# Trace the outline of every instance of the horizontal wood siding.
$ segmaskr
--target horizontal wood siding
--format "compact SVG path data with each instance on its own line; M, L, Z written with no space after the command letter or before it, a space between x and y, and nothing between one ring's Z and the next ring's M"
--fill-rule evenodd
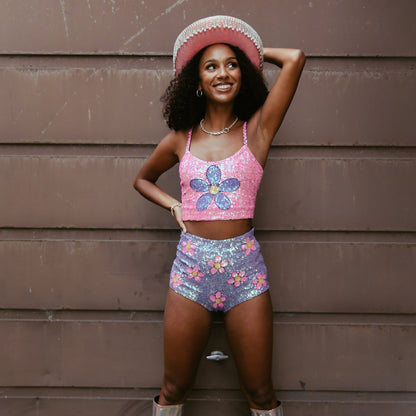
M272 147L258 198L255 227L269 269L274 315L274 361L272 371L278 397L284 402L285 416L397 416L413 416L416 412L416 276L416 194L413 189L416 176L415 116L416 6L413 0L246 1L178 0L137 1L13 0L0 3L0 416L124 416L151 415L151 400L160 388L163 367L162 322L168 277L179 233L171 214L141 198L132 188L134 175L167 130L162 119L160 97L172 76L171 51L175 37L186 24L209 14L231 14L244 19L259 31L266 46L300 47L309 55L297 94ZM202 359L194 390L185 408L185 415L249 415L231 358L220 363ZM217 315L205 353L218 349L230 355L222 317ZM160 179L161 186L178 197L177 166ZM270 85L279 71L266 63L264 76Z
M171 54L173 41L186 24L199 18L215 14L230 14L244 19L258 30L265 44L298 45L314 55L405 56L414 56L416 46L413 40L416 32L414 24L414 2L410 0L380 0L376 2L367 0L332 0L307 2L288 0L280 0L271 4L268 0L253 2L249 0L219 2L215 0L208 3L202 0L183 1L158 0L153 2L130 0L116 2L105 0L79 2L75 1L32 0L29 6L26 0L14 0L1 2L0 25L5 36L1 38L0 49L6 53L13 54L32 53L97 55L95 54L136 55Z
M156 144L168 131L162 119L159 99L172 74L170 58L117 57L112 60L108 57L57 57L43 56L34 58L22 57L0 57L0 81L3 87L0 92L0 143L113 144ZM416 85L414 74L414 61L410 59L369 59L323 58L311 57L308 62L290 110L275 142L278 145L327 146L393 146L402 147L414 145L414 127L413 118L416 108L413 98ZM277 72L267 65L264 71L269 84L276 78Z
M32 386L117 387L135 387L156 389L160 384L160 377L163 367L161 357L163 352L161 335L162 317L160 313L131 312L59 313L48 312L43 314L15 313L1 317L2 329L0 334L5 343L0 350L0 358L4 362L0 383L15 387L26 383ZM296 316L288 314L277 314L274 320L276 353L273 370L276 380L277 388L285 390L340 391L392 391L415 390L416 358L414 354L414 344L416 340L416 327L412 318L404 316L394 317L381 315L352 317L345 315L332 316L300 314ZM203 360L195 385L196 389L238 389L237 376L231 359L219 363ZM216 348L229 353L222 321L214 325L206 350L207 354ZM27 354L27 347L30 343L32 352ZM389 373L389 384L385 379L385 373Z
M259 195L256 224L259 229L279 230L405 231L410 227L416 230L416 217L413 210L416 205L416 192L411 192L416 174L416 160L412 158L391 159L372 157L312 157L305 155L283 158L273 157L269 159ZM174 227L174 220L162 209L137 196L132 187L132 181L144 159L89 156L60 157L55 155L43 156L14 156L0 157L0 167L4 173L0 179L0 192L9 203L0 207L2 226L9 227L41 228L45 227L127 229L168 229ZM173 169L161 179L161 184L179 197L177 186L177 169ZM26 199L31 202L31 210L22 202Z
M28 309L121 310L155 311L163 309L168 278L177 241L157 241L142 240L140 236L124 236L132 241L80 240L74 241L50 239L0 241L0 262L3 266L0 290L5 295L0 298L0 309ZM411 314L416 313L416 304L414 299L416 260L416 243L393 241L383 243L371 241L318 241L323 237L315 232L315 241L287 241L283 235L278 233L258 232L272 283L272 298L275 312L355 313L390 313ZM327 260L322 264L322 257Z

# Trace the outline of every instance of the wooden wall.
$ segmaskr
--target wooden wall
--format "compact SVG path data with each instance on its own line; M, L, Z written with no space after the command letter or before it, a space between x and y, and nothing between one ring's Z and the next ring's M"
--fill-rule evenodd
M159 98L171 77L171 49L179 31L195 19L214 14L230 14L244 19L258 30L266 46L301 47L309 57L297 94L273 146L261 189L255 223L271 276L275 331L275 358L273 374L279 398L285 402L285 416L408 416L416 414L416 208L415 71L416 57L415 2L411 0L279 0L275 1L119 0L0 0L0 416L150 415L151 399L160 387L162 372L162 325L164 300L178 233L170 214L144 200L132 189L132 181L141 164L167 130L162 121ZM203 360L186 414L248 415L231 360L217 364ZM207 349L228 352L222 321L218 317ZM161 185L177 194L176 169L161 178ZM265 70L268 81L276 78L278 72L267 63Z

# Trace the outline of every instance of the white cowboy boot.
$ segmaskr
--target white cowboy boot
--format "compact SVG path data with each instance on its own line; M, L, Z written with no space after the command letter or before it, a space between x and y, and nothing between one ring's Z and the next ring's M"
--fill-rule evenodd
M153 401L153 411L152 416L181 416L182 412L183 404L177 405L171 405L163 406L158 404L158 402L159 396L156 396Z
M270 410L266 410L250 409L251 413L251 416L283 416L283 411L281 403L279 403L279 406L275 408Z

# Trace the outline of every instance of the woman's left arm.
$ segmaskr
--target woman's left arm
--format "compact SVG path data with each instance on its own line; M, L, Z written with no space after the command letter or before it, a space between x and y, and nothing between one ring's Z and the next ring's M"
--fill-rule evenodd
M288 109L297 87L306 59L304 53L300 50L296 49L278 48L264 48L264 60L280 67L281 69L277 79L273 85L263 106L255 116L256 132L256 137L262 144L268 148L281 124Z

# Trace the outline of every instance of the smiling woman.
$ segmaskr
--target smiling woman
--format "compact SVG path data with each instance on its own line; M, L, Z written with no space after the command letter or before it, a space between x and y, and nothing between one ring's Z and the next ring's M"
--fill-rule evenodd
M267 271L252 224L256 198L270 146L294 95L305 61L303 53L299 50L262 47L261 39L251 27L241 20L227 16L214 16L194 22L180 34L173 48L175 75L164 96L164 116L171 131L160 143L138 173L133 186L146 198L171 211L182 231L171 273L164 317L164 375L160 394L153 402L153 415L180 416L182 407L192 387L199 361L210 331L213 311L222 311L225 315L226 329L244 393L250 406L252 415L282 416L282 406L275 396L271 379L272 345L272 312ZM178 163L182 192L180 202L158 187L156 182L162 173ZM262 75L263 59L281 67L279 76L268 93Z
M162 99L165 105L163 114L169 127L175 130L186 130L199 123L205 116L206 102L205 98L199 84L199 70L200 60L206 48L201 49L171 81ZM234 111L240 120L248 120L254 113L264 102L268 93L262 74L252 63L241 49L235 46L228 44L229 47L235 55L244 81L241 85L240 92L237 96L234 103Z
M215 44L205 49L201 58L199 66L199 80L198 91L203 91L208 100L215 100L219 103L231 100L235 100L240 90L241 84L241 71L235 53L228 45L222 44Z

